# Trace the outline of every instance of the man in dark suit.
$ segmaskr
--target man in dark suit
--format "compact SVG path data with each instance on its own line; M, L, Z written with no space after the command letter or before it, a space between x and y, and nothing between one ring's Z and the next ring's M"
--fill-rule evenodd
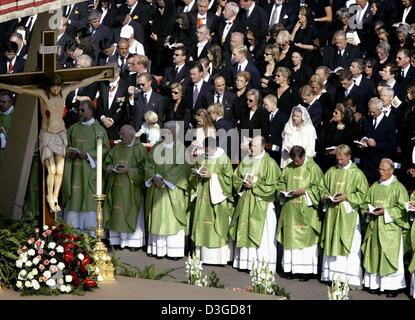
M318 138L321 138L321 126L323 118L323 108L321 104L316 97L312 88L309 84L304 86L299 89L299 94L303 101L302 105L306 108L310 116L312 122L315 128Z
M358 86L354 85L352 74L349 69L344 69L339 71L339 79L341 86L336 92L336 96L335 103L343 103L346 98L352 98L357 104L357 111L363 114L367 114L367 106L363 105L362 101L361 92Z
M396 129L392 120L384 116L383 110L383 104L381 100L377 98L372 98L369 102L369 117L364 120L362 126L362 132L361 137L367 137L366 146L358 146L362 149L363 161L363 170L370 184L374 182L378 179L378 166L382 158L393 158L396 148Z
M415 69L411 64L410 53L411 52L407 49L402 48L398 50L396 58L396 62L397 64L400 68L400 72L397 80L405 92L408 86L409 85L414 83L415 81Z
M67 51L66 50L67 44L74 40L66 31L68 25L66 17L62 17L61 22L60 28L58 29L57 44L57 45L61 47L61 53L59 59L60 66L63 68L67 63L68 57Z
M350 68L349 68L352 74L354 84L360 89L361 95L361 102L363 106L367 106L368 102L374 95L374 82L368 78L363 76L364 60L362 59L353 59ZM366 114L367 109L364 109L365 113Z
M101 14L101 24L102 24L110 28L112 28L117 27L116 20L117 9L115 5L110 1L112 0L101 0L101 6L97 8Z
M296 22L296 15L292 7L284 0L274 0L274 2L270 1L266 4L264 8L267 14L269 27L270 29L272 25L279 23L283 25L286 29L291 32Z
M347 43L346 35L344 31L338 31L334 33L333 39L336 45L330 45L325 47L323 53L323 64L329 67L333 72L336 68L341 67L344 69L349 68L352 60L356 58L362 58L362 55L360 51L359 47L355 46L351 44Z
M203 58L207 58L207 54L209 47L210 49L211 44L209 40L210 39L209 32L209 28L205 25L200 25L197 29L196 36L197 34L197 40L198 42L193 45L192 48L191 61L196 61Z
M275 95L270 94L265 96L263 100L263 104L269 115L268 136L264 138L266 138L267 144L265 148L273 159L280 165L281 159L282 135L285 125L289 118L285 113L279 111L277 104L277 99Z
M238 5L234 2L227 2L225 6L223 14L224 18L219 22L217 37L214 42L219 44L225 52L231 52L230 44L231 34L234 32L240 32L243 34L245 31L245 27L243 23L237 16L240 10Z
M336 86L334 85L330 82L328 80L330 76L330 71L329 67L325 66L318 66L315 71L315 74L319 76L323 81L323 83L325 87L325 89L330 97L332 104L334 104L336 96Z
M395 93L395 95L402 101L406 100L405 99L405 94L402 87L397 80L400 71L399 67L394 64L390 63L386 63L388 64L384 65L383 70L379 72L382 79L382 80L386 81L387 85L393 89Z
M205 100L204 104L206 109L211 105L215 103L221 103L224 109L224 113L223 117L229 124L234 125L235 122L234 103L236 99L236 95L231 92L226 90L226 80L222 75L218 74L213 77L213 83L214 91L209 93L205 96Z
M154 111L158 116L158 123L161 127L164 122L164 116L166 105L166 101L164 97L157 93L152 90L152 76L148 73L143 73L138 76L137 80L137 84L140 88L142 92L136 95L133 91L129 91L129 105L132 110L132 114L131 118L130 125L134 127L136 131L140 130L141 126L144 122L144 116L147 111Z
M100 124L106 129L110 142L119 139L119 130L126 123L125 121L127 109L127 84L119 75L119 68L116 67L115 80L111 82L103 81L99 83L99 95L97 107L97 113L95 117L100 120Z
M21 34L17 32L15 32L10 35L9 40L16 43L18 46L18 50L16 55L26 60L27 56L28 46L24 44L24 40Z
M17 56L18 49L18 45L14 42L8 40L3 47L4 49L3 54L0 58L0 74L14 73L23 72L26 60L21 57Z
M127 39L122 38L118 40L117 44L117 48L115 54L110 57L107 63L111 63L116 64L120 67L120 73L127 72L128 72L128 61L127 61L129 54L129 44Z
M74 3L66 6L62 9L63 13L63 16L67 18L68 25L67 32L73 37L75 36L75 32L80 29L84 27L88 27L88 1L83 1L78 3Z
M203 66L197 62L190 69L190 76L192 84L187 87L185 91L185 108L189 109L191 110L190 115L191 113L192 126L195 127L196 123L194 117L195 112L199 109L206 107L204 103L206 98L210 91L209 89L210 85L203 80Z
M202 25L206 25L210 32L211 37L214 37L217 31L219 20L215 13L208 12L209 0L198 0L197 3L197 12L190 12L190 22L193 32L196 32L198 27Z
M178 6L177 10L177 14L183 13L187 13L189 15L196 13L198 9L197 0L183 0L184 6Z
M112 41L113 41L113 33L111 29L100 22L101 18L101 13L96 9L92 9L88 17L89 25L92 37L92 45L96 51L97 52L99 52L99 43L102 39L106 38Z
M185 86L190 85L191 81L189 76L190 72L189 68L186 63L187 57L187 53L185 47L179 47L174 50L173 59L173 65L166 68L162 79L159 85L160 91L163 95L170 96L170 87L172 83L179 82Z
M223 118L224 114L224 106L220 103L214 103L209 106L207 110L212 120L216 130L217 145L223 149L227 153L228 157L232 159L231 154L232 156L232 144L231 146L232 141L231 137L232 135L228 133L232 128L231 124ZM234 152L235 156L239 153L239 144ZM239 137L238 140L239 142Z
M232 85L233 88L236 88L235 82L237 73L241 71L245 71L249 72L251 77L250 82L250 87L257 89L260 89L260 75L259 71L255 65L251 62L247 60L248 50L246 46L242 45L234 48L232 53L233 59L235 63L234 65L230 67L230 73Z
M259 41L265 41L268 33L269 27L268 23L267 14L263 8L258 5L252 0L240 0L239 3L240 7L245 10L239 13L239 14L247 30L252 30L256 36Z

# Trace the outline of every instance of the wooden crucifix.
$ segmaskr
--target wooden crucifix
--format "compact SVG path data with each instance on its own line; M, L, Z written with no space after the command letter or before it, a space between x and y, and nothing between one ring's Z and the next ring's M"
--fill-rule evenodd
M49 224L55 221L56 215L61 209L58 203L58 196L62 182L67 142L66 130L63 118L65 100L68 94L77 88L84 87L96 81L105 80L113 80L115 72L115 66L105 66L75 69L56 70L57 55L60 49L56 44L55 31L42 31L42 44L39 51L42 55L42 70L38 71L4 75L0 75L0 89L4 89L18 93L30 95L39 98L42 121L39 137L39 143L40 157L47 172L46 182L47 192L43 196L47 203L50 210L43 206L43 224Z

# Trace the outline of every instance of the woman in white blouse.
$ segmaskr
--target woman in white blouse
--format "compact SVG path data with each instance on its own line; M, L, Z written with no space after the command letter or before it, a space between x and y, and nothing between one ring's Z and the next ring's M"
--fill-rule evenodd
M294 145L298 145L303 147L306 152L306 156L311 156L311 157L315 155L315 146L317 135L309 114L307 110L303 106L299 105L293 108L290 116L290 120L286 124L282 136L283 140L282 145L281 168L284 168L287 164L291 162L289 155L290 150Z

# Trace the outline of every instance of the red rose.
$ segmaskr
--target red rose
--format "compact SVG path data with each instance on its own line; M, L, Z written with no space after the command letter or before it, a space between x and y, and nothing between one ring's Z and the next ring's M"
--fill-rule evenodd
M97 283L93 280L89 278L85 278L84 281L84 282L83 286L85 290L87 290L91 288L97 287Z
M67 251L76 249L78 247L77 244L70 242L66 242L63 244L64 250L66 253Z
M73 271L71 271L70 274L72 277L72 283L76 286L78 286L80 283L80 279L78 275Z
M74 254L71 252L65 252L64 255L64 259L67 264L68 264L72 261L74 260Z
M91 258L89 257L90 256L84 253L84 260L82 262L81 267L85 267L89 264L91 263Z

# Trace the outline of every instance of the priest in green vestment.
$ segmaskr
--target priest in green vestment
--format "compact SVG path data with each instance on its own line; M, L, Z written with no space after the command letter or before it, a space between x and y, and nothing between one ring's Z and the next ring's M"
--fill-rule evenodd
M407 208L410 215L411 226L410 237L410 246L412 254L412 258L408 269L411 274L410 287L410 294L414 299L415 297L415 225L413 221L414 221L415 217L415 193L414 191L411 195L409 204L408 204Z
M192 174L191 181L193 188L196 189L196 199L193 216L192 233L192 239L195 244L197 253L200 257L202 263L209 264L226 265L231 259L231 248L229 242L229 228L231 219L233 215L232 181L233 169L230 160L223 149L216 146L216 139L211 137L207 137L204 142L205 148L205 159L198 160Z
M354 287L361 287L362 283L361 253L360 249L361 243L361 228L359 211L365 199L368 189L368 183L366 178L362 171L351 160L351 150L349 146L345 145L339 145L336 149L336 157L337 165L332 167L326 172L322 181L323 193L323 206L324 218L321 240L321 245L323 249L323 263L321 277L321 281L331 281L335 278L342 282L347 282Z
M96 224L96 202L93 195L96 194L96 177L97 135L103 135L103 156L105 156L109 150L109 144L107 135L105 129L93 118L94 106L90 100L80 102L79 111L80 121L72 125L67 131L68 141L68 151L65 163L62 191L62 199L64 207L64 216L65 222L83 231L87 229L91 229L89 233L93 234Z
M0 162L4 155L4 151L6 147L9 130L12 122L14 110L13 102L13 98L10 92L6 91L2 91L0 94Z
M403 254L404 256L404 246L403 235L410 229L408 214L405 209L405 205L408 201L408 194L406 189L397 179L393 174L394 170L394 164L392 160L385 158L379 163L379 171L380 179L371 186L366 198L364 216L367 220L368 224L362 246L363 260L363 266L365 270L364 281L364 286L372 290L387 291L389 297L395 297L398 290L406 287L405 280Z
M139 140L135 138L135 131L133 127L129 125L124 125L120 130L121 143L117 144L107 155L103 164L108 179L107 192L107 197L105 203L105 217L106 227L110 230L109 239L111 245L125 247L129 247L130 251L135 251L139 248L145 245L144 201L143 197L144 179L144 170L146 159L148 155L146 149Z
M276 190L278 181L281 171L278 165L265 151L265 139L261 136L256 136L249 144L249 150L250 154L245 157L236 169L233 175L233 186L235 190L239 195L231 225L230 231L232 238L235 242L235 254L233 266L240 269L246 269L251 270L254 262L261 263L268 263L271 270L276 271L277 250L276 249L276 233L277 221L274 203Z
M292 161L283 170L279 180L278 186L280 203L282 207L278 222L277 239L284 247L282 262L283 269L285 273L301 274L317 274L318 260L318 242L321 230L321 221L318 212L319 205L322 195L321 181L323 180L323 173L311 157L306 157L306 152L304 148L300 146L293 146L290 151L290 157ZM310 278L302 276L299 281L305 281Z
M145 183L147 188L146 199L146 221L149 234L148 240L147 253L152 256L165 257L177 260L185 255L185 231L188 227L188 223L189 219L186 213L189 200L188 191L188 187L191 169L185 158L185 154L186 150L184 144L175 137L179 126L175 121L169 121L164 124L164 128L160 134L165 138L154 145L147 160L145 171Z

